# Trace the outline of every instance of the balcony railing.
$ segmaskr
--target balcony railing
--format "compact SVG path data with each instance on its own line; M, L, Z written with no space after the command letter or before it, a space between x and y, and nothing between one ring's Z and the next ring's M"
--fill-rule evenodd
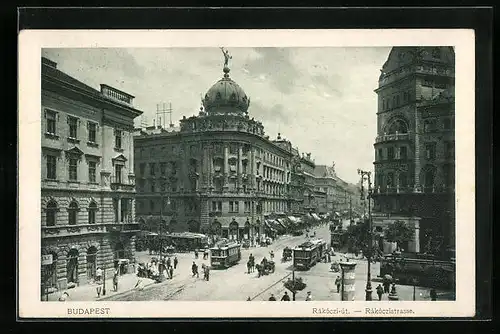
M42 226L41 233L42 238L63 237L84 235L93 234L103 234L111 232L135 232L140 230L138 223L124 223L122 224L118 223L110 224L90 224L72 225L50 226Z
M400 186L392 187L374 187L373 194L377 195L394 194L398 194L423 193L427 194L434 193L446 193L453 192L455 188L451 186L441 185L443 186L412 186L398 187Z
M409 140L409 134L407 133L396 133L394 134L386 134L379 136L376 137L376 143L391 141L398 141L405 140Z
M123 190L127 191L134 190L135 188L135 181L131 180L126 181L125 178L118 178L114 176L112 176L110 180L111 189L114 190Z

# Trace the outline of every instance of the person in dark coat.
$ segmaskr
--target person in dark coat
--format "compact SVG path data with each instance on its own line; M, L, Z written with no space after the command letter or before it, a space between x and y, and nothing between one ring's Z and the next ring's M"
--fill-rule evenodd
M436 301L437 299L437 293L435 289L433 287L430 291L431 302L432 301Z
M285 292L282 298L281 297L281 301L290 301L290 298L287 292L285 290Z
M173 278L173 274L174 270L173 267L170 266L168 269L169 278L171 279Z
M338 275L335 281L335 284L337 288L337 293L340 293L341 281L340 277Z
M192 269L193 277L195 276L199 277L198 268L198 267L194 261L193 260Z
M381 301L383 293L384 293L384 288L380 285L382 284L378 284L377 288L376 289L377 294L379 299L379 301Z
M166 266L167 268L171 267L171 260L169 256L168 259L166 261Z
M271 294L270 299L269 297L269 301L276 301L276 299L274 295L275 294Z
M383 292L385 293L389 293L390 283L390 281L386 279L384 279L383 284Z
M178 260L176 256L173 261L174 268L175 270L178 264Z

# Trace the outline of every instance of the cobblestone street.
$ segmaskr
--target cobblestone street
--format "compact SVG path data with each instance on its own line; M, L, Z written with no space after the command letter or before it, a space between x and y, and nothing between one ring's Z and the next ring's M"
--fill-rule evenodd
M108 298L106 300L134 301L161 300L205 301L214 300L222 301L235 300L245 300L249 297L254 301L260 301L267 300L272 293L279 300L285 291L283 284L286 279L292 275L292 262L280 262L282 251L285 246L293 247L305 241L306 236L292 236L286 235L281 237L268 247L260 247L242 250L242 259L237 265L225 270L211 270L210 281L206 281L201 277L192 277L191 265L194 260L200 267L202 263L209 265L209 260L195 259L193 253L186 253L176 254L179 260L179 266L174 274L174 278L148 287L142 291L133 291ZM341 274L330 271L330 263L319 263L307 271L295 271L295 277L302 277L307 285L305 290L297 293L296 300L304 300L307 292L311 290L314 300L328 300L339 301L340 297L334 284L335 278ZM258 278L256 273L247 274L246 261L251 252L255 257L258 263L265 255L269 260L269 253L272 249L275 254L276 269L274 273ZM347 255L353 261L357 262L356 271L355 300L365 301L365 292L367 268L367 260L353 259L353 255ZM397 291L400 300L413 300L413 286L397 285ZM378 298L375 292L375 288L381 280L377 277L379 272L379 263L371 265L372 277L373 301ZM428 288L416 287L415 292L416 300L430 300ZM330 233L327 225L316 228L317 237L329 240ZM438 300L453 300L454 295L445 291L438 291ZM140 261L145 261L151 256L146 253L140 253ZM346 257L342 254L336 254L332 261ZM383 300L389 299L385 294Z

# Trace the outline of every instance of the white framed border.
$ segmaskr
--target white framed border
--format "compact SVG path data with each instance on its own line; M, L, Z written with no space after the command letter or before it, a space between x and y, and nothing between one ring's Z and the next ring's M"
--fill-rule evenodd
M108 312L95 317L165 317L180 318L213 317L217 318L226 317L250 318L255 317L368 317L467 317L475 315L475 84L475 70L474 31L465 29L362 29L356 30L109 30L22 30L19 35L19 130L19 217L18 296L20 317L56 318L79 317L75 315L68 315L68 308L107 308ZM71 48L96 47L119 48L212 47L221 45L228 47L337 47L414 46L453 46L455 50L455 82L456 202L456 301L420 302L407 301L389 302L349 302L327 301L299 302L295 303L203 301L192 302L176 301L154 302L81 302L49 303L40 301L40 211L40 174L33 167L41 164L40 126L41 84L41 48ZM414 313L396 314L389 311L384 314L368 314L364 311L367 307L386 309L410 309ZM312 308L346 309L350 314L314 314Z

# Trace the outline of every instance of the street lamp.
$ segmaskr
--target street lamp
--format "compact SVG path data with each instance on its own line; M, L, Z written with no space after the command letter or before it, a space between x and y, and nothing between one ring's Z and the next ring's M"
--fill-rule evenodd
M364 198L364 182L367 181L368 185L368 192L367 196L368 204L368 212L369 218L368 216L369 232L369 246L367 260L368 266L367 275L366 292L366 296L365 301L372 301L371 271L371 260L373 244L372 241L372 224L371 201L372 190L371 179L371 171L364 171L358 168L358 173L361 177L361 198L365 199Z

